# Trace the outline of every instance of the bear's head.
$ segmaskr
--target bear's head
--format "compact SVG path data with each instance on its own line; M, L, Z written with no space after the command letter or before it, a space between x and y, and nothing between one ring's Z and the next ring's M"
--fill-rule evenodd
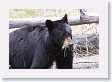
M53 43L57 45L58 46L59 46L63 49L69 47L71 45L73 45L72 40L72 31L70 25L68 23L68 18L66 13L65 15L61 20L53 21L50 20L46 20L46 25L48 29L49 33L49 36Z

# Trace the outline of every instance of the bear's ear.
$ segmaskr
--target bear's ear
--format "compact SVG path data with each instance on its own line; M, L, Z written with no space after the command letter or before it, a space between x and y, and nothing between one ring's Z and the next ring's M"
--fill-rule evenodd
M68 17L66 13L63 18L61 20L64 22L68 23Z
M46 20L46 25L49 31L50 33L54 27L54 23L50 20Z

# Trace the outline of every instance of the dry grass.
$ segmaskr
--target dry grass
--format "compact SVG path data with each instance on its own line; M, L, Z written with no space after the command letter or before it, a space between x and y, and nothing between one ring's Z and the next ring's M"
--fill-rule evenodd
M38 18L43 17L60 17L64 16L65 13L69 15L70 16L75 16L80 14L78 9L10 9L9 12L9 18L35 18L40 17ZM89 13L95 13L98 11L95 9L84 9Z

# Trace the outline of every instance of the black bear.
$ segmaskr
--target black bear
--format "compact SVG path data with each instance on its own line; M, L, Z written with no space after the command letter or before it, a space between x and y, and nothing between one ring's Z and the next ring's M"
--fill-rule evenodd
M65 16L60 20L53 21L49 20L46 20L45 26L34 25L30 26L32 25L25 26L19 29L14 31L9 34L9 62L10 68L15 69L46 69L51 68L51 67L53 64L53 62L56 62L56 68L59 69L72 69L73 67L73 48L72 37L71 28L69 24L68 23L68 18L66 13Z

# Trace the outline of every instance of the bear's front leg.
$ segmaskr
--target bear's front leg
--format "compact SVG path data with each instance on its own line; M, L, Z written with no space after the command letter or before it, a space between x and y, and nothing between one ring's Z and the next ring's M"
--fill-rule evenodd
M73 54L72 50L67 49L66 52L61 53L63 54L58 54L57 58L56 59L56 67L59 69L72 69L73 67Z

